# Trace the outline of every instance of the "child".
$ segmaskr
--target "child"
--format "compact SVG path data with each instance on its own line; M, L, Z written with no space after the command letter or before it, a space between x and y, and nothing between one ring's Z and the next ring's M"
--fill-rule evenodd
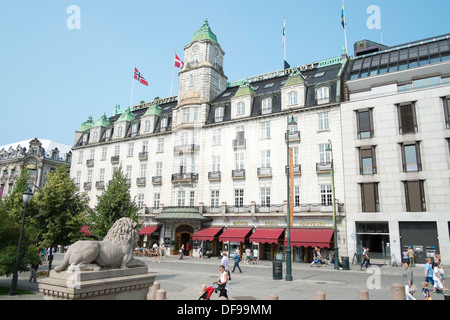
M428 286L428 282L424 281L423 283L422 281L422 292L424 296L424 300L431 300L430 292L429 291Z
M433 292L442 293L443 289L444 289L441 276L439 273L439 262L435 262L434 266L433 275L434 284L434 288Z
M211 295L213 291L213 287L207 287L206 284L202 284L202 290L199 294L199 300L209 300Z

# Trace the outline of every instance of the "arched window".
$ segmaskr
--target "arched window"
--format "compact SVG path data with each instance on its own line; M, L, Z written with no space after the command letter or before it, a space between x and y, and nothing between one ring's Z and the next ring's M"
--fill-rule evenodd
M272 110L272 98L266 98L262 100L262 104L261 109L262 114L270 113Z
M298 104L297 95L297 91L292 91L288 93L288 105L294 105Z
M322 86L316 89L316 98L317 104L320 104L329 103L329 88L326 86Z

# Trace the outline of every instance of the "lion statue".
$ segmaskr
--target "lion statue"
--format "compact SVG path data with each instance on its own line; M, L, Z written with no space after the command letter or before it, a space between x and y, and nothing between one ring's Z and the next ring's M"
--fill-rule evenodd
M136 229L137 223L129 218L122 218L117 220L108 232L103 241L98 241L80 240L71 245L65 254L62 264L54 268L55 272L60 272L69 268L86 266L88 264L95 264L103 268L126 268L146 266L144 262L133 257L133 247L138 238L139 234Z

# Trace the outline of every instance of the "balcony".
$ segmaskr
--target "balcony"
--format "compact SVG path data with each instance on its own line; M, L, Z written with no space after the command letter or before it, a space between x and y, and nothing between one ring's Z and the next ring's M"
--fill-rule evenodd
M192 153L197 152L200 150L200 146L195 144L189 144L185 145L179 145L174 147L174 154L178 154L181 155L185 153Z
M139 160L148 160L148 152L140 152L139 155Z
M272 168L270 167L266 167L268 168L257 168L257 174L258 178L261 178L272 177Z
M234 169L236 170L232 170L232 179L245 179L245 169Z
M84 190L91 190L92 186L92 183L90 182L86 182L83 184Z
M292 142L300 142L301 138L300 140L300 131L297 131L293 132L289 132L289 135L286 132L285 135L285 140L287 141L288 136L289 136L289 140L290 144Z
M232 142L234 150L235 149L243 148L244 150L246 147L246 139L244 138L242 139L234 139Z
M198 173L175 173L177 174L172 174L172 183L185 182L194 182L198 181Z
M155 185L161 185L162 183L162 176L153 176L152 179L152 184Z
M125 184L129 187L131 186L131 179L130 178L126 178Z
M105 182L103 181L96 181L96 185L95 183L96 189L104 189L105 187Z
M208 173L208 180L211 181L220 181L221 179L221 171L212 171Z
M294 175L300 175L301 173L301 165L294 165L293 167ZM285 168L287 176L289 173L289 167L287 166Z
M326 162L328 163L316 163L316 173L330 173L332 168L332 163L330 162Z
M120 157L118 156L111 156L111 164L119 164Z
M141 178L137 178L136 181L137 186L145 186L146 184L146 178L144 177L139 177Z
M94 165L94 159L89 159L87 160L86 161L86 166L89 167L93 167Z

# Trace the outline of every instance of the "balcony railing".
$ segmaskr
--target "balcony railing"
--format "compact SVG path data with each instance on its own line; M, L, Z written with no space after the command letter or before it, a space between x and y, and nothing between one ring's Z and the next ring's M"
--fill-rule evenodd
M236 170L232 170L232 179L245 179L245 169L234 169Z
M198 180L198 173L174 173L176 174L172 174L172 183L183 182L193 182Z
M295 165L293 166L294 174L295 175L301 174L301 165L297 164L299 165ZM287 166L285 167L286 173L287 175L289 172L289 167Z
M272 175L272 168L270 167L266 168L257 168L257 174L258 178L271 177Z
M92 186L92 183L90 182L86 182L83 184L84 190L91 190Z
M146 184L146 179L145 177L141 177L136 179L136 184L139 186L145 186Z
M293 132L289 132L289 136L286 132L285 135L285 140L287 140L288 135L289 137L289 142L299 142L301 140L300 137L300 131L297 131Z
M243 139L235 139L232 141L233 147L234 149L243 148L245 149L246 145L246 140L245 138Z
M140 152L139 155L139 160L148 160L148 152Z
M221 171L212 171L208 173L208 177L209 181L220 181L221 179Z
M153 176L152 179L152 183L153 185L157 185L162 184L162 176Z
M118 164L120 159L120 157L118 156L111 156L111 163L114 164Z
M319 173L325 173L330 172L332 168L332 163L330 162L326 162L328 163L316 163L316 172Z
M179 145L174 147L174 154L192 153L197 152L200 150L200 146L195 144L188 144L186 145Z
M86 161L86 166L89 167L93 167L94 165L94 159L89 159L87 160Z
M96 185L95 183L97 189L104 189L105 187L105 182L103 181L96 181Z

